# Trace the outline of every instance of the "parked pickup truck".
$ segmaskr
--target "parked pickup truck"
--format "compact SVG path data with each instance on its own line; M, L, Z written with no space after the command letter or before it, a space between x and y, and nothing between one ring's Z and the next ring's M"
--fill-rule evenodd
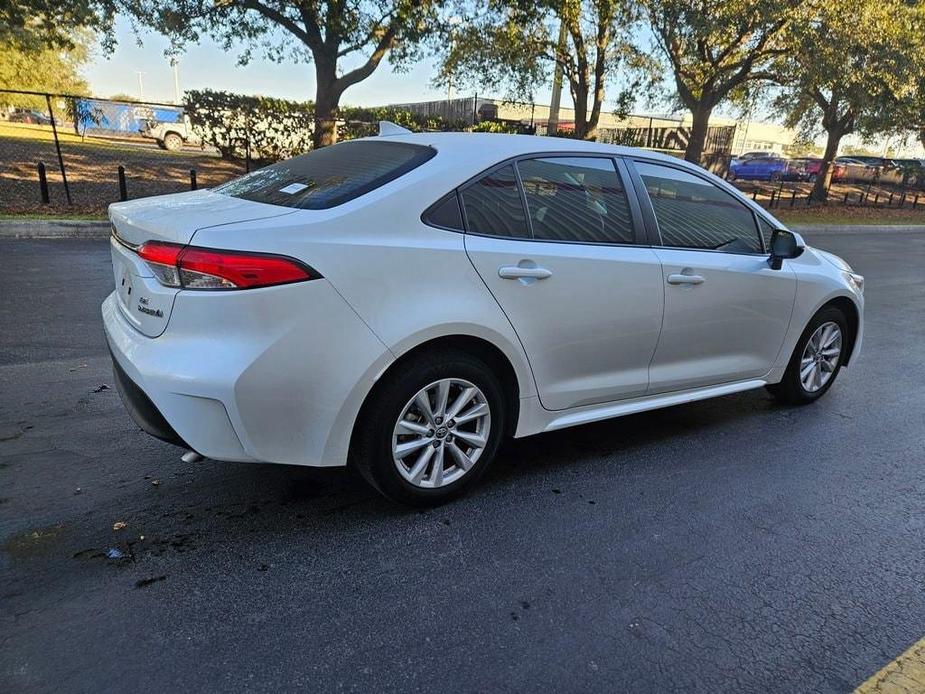
M197 146L201 145L201 139L195 133L187 116L179 114L174 122L150 119L145 121L140 131L142 136L155 139L161 148L172 151L179 150L185 143Z

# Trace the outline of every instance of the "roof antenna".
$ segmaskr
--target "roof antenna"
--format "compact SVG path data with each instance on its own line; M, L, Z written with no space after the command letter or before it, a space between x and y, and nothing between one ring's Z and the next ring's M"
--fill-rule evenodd
M390 121L383 120L379 122L379 137L385 137L410 134L413 132Z

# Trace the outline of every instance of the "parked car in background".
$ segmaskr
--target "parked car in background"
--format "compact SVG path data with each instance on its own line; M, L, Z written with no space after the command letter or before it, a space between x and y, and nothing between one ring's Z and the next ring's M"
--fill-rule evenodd
M15 122L29 124L50 125L51 119L43 113L37 111L24 109L16 109L9 114L7 120L10 122Z
M817 157L802 157L793 159L795 163L794 169L799 173L796 178L790 180L801 180L813 182L822 174L822 159ZM838 182L843 180L846 172L846 167L838 163L833 163L832 182Z
M835 158L835 162L844 167L844 172L840 180L858 182L872 182L878 180L883 166L870 162L858 157L840 156Z
M774 152L768 151L751 151L740 154L735 158L742 161L746 160L768 158L775 157L779 157L780 155Z
M746 159L735 159L731 162L727 179L732 180L763 180L774 181L783 180L792 175L796 175L796 170L792 166L791 160L777 156L757 157Z
M403 503L438 504L472 486L491 463L502 440L764 387L785 404L807 404L823 396L860 348L863 329L863 279L838 257L811 247L741 192L697 166L654 152L562 138L460 133L410 133L390 124L382 135L335 144L264 168L215 188L110 205L114 289L101 308L118 387L129 413L146 432L191 450L186 460L206 456L217 460L321 466L352 466L380 492Z
M174 151L181 149L184 144L200 146L202 141L193 129L188 116L184 114L175 121L171 122L152 120L145 121L140 132L143 137L155 139L160 147L167 150Z

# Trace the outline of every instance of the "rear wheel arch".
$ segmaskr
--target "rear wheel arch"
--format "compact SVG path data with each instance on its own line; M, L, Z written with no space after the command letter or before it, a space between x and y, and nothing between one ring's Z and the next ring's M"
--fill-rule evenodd
M386 368L366 395L355 420L361 419L365 410L381 386L389 381L390 377L405 364L423 356L441 352L456 351L477 357L486 363L501 383L505 402L506 434L512 434L516 429L519 413L520 387L515 368L506 354L493 343L483 338L470 335L457 334L436 337L414 346L403 353ZM356 434L356 422L354 424L351 442Z

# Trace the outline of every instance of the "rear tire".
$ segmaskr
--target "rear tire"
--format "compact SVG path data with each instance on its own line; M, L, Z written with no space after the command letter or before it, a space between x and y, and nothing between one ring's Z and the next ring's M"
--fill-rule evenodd
M813 402L824 395L835 381L844 361L849 341L848 323L842 311L833 306L822 309L814 315L801 335L781 382L766 387L780 403L794 405L804 405Z
M177 133L169 133L164 137L163 144L164 148L169 151L176 151L181 149L183 144L182 138Z
M377 490L394 501L413 506L435 506L459 495L477 482L493 461L506 427L505 397L499 380L481 359L457 350L446 350L423 355L398 366L378 385L362 408L355 422L350 464ZM428 415L422 401L431 409Z

